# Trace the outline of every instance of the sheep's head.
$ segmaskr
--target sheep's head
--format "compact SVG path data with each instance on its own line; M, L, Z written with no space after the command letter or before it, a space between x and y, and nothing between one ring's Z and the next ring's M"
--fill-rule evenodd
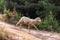
M38 22L41 22L41 18L39 17L38 17L34 19Z

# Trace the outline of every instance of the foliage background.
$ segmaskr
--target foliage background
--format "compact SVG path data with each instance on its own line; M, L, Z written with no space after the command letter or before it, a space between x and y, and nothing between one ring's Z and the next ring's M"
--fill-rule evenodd
M19 20L21 16L25 16L35 19L33 18L39 17L43 20L42 21L41 23L37 23L38 28L44 30L53 31L60 32L60 0L0 0L0 13L5 14L7 14L4 16L8 16L7 17L6 21L8 21L8 20L12 23L14 24L15 23ZM5 12L3 11L6 10Z

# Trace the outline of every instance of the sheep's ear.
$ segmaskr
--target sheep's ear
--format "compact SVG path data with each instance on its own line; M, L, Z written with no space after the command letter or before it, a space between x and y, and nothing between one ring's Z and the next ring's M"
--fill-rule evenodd
M41 18L39 17L37 17L36 20L41 20Z
M39 18L41 17L36 17Z

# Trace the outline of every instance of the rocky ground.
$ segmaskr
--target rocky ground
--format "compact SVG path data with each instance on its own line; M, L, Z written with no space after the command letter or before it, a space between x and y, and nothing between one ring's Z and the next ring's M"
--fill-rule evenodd
M0 21L0 28L3 27L1 28L6 28L9 33L9 36L11 40L60 40L60 33L56 33L52 32L42 31L30 30L30 31L29 33L28 29L23 28L21 29L18 27L14 25L13 25L3 22Z

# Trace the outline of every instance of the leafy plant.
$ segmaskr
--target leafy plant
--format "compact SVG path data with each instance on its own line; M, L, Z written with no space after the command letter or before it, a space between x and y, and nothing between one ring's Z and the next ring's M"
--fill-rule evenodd
M41 28L40 29L46 30L49 31L53 31L58 32L59 28L60 30L58 22L56 19L55 17L54 19L54 17L51 11L50 10L49 15L46 15L46 16L42 23L38 23L37 26Z
M7 4L6 0L0 0L0 11L3 10L3 9L6 5Z
M16 23L20 18L22 15L22 14L17 12L15 9L15 7L13 11L8 13L8 17L9 17L7 21L10 23L16 24Z

